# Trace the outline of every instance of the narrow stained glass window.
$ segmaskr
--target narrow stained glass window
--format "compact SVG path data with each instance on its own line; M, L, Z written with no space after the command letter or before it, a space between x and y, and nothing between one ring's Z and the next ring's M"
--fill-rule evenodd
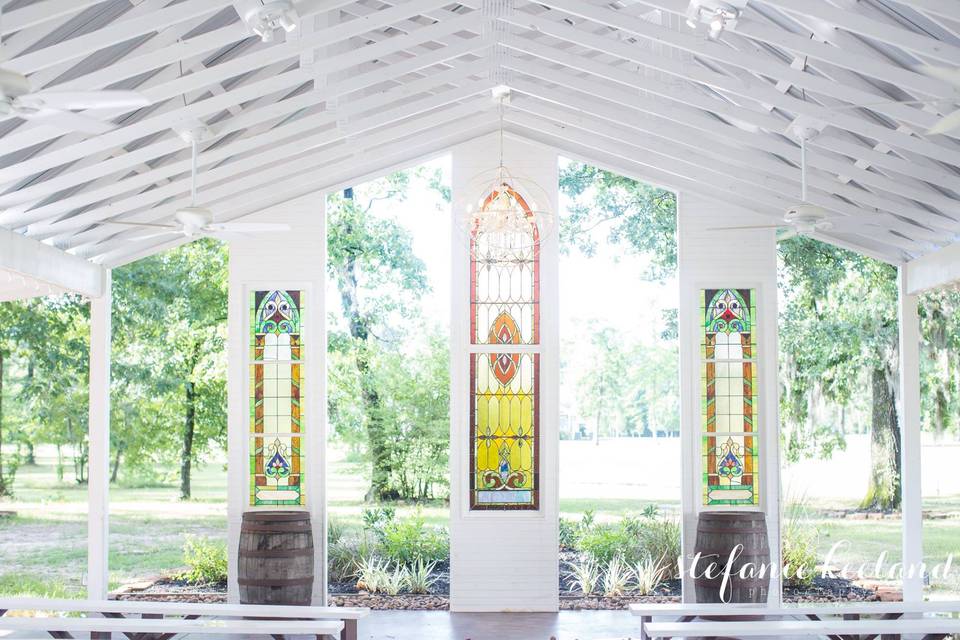
M758 391L757 387L756 294L753 289L707 289L700 292L700 316L703 330L701 346L701 403L703 478L703 505L708 506L754 506L759 504L758 467Z
M250 454L250 506L301 506L305 504L303 485L303 433L304 421L302 388L304 384L301 323L304 306L303 292L294 290L251 291L250 310L250 427L251 431Z
M470 375L470 474L471 510L535 510L539 508L539 270L539 236L533 214L520 194L506 186L491 194L484 201L483 212L493 202L518 208L529 221L529 229L486 232L477 227L472 234L470 245L471 276L470 291L471 334Z

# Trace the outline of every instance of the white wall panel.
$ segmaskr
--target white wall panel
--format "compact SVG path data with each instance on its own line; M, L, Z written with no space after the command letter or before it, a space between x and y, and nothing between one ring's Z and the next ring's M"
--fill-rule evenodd
M237 548L243 511L249 509L249 411L248 407L249 375L245 365L248 346L249 291L259 288L282 288L300 289L306 292L303 330L305 377L302 387L305 398L305 482L307 509L311 512L316 556L314 591L314 604L325 604L326 586L325 443L326 436L325 363L326 346L324 289L326 253L325 230L325 195L315 193L268 209L243 219L252 222L285 222L292 226L291 232L263 234L230 241L228 332L228 471L229 480L228 513L229 597L231 602L238 602L237 569Z

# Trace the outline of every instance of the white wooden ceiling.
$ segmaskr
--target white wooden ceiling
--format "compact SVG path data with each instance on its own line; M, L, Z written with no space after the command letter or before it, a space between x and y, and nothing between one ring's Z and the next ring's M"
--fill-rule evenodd
M960 66L960 0L750 0L736 25L714 42L683 24L688 0L466 0L460 4L444 0L298 0L301 28L269 45L250 33L230 0L6 0L2 25L5 67L28 74L34 89L137 88L152 104L136 111L99 113L119 126L103 135L66 134L36 121L0 121L0 226L111 267L184 241L177 235L136 241L143 231L109 224L110 220L164 222L189 201L189 149L173 130L203 121L217 136L200 147L200 199L221 221L238 218L284 200L346 183L433 153L497 128L499 118L489 90L504 83L514 91L504 117L509 133L553 146L566 154L680 190L692 190L748 207L777 221L800 194L799 148L786 129L797 116L809 116L828 125L808 150L810 199L841 219L827 235L833 242L899 264L960 239L960 134L927 136L925 130L960 102L953 86L919 72L919 65ZM942 98L932 105L897 102Z

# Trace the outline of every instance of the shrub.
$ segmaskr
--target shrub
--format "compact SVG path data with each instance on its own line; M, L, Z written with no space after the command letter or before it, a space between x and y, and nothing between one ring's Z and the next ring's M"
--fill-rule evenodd
M681 554L681 527L677 519L653 517L644 519L639 529L638 537L641 554L641 560L648 558L654 558L658 559L657 569L662 570L665 578L679 578L679 569L677 561Z
M345 531L344 526L337 520L329 519L327 525L327 535L328 545L337 545L343 538Z
M630 589L630 580L632 572L628 566L620 555L616 555L607 564L605 569L602 583L604 596L609 597L616 597L624 595Z
M641 595L650 595L654 590L664 579L667 575L667 566L663 558L655 560L650 555L634 565L632 570L636 591Z
M184 561L188 568L187 571L181 573L177 577L192 584L222 584L227 582L227 555L225 543L202 536L199 537L187 534L183 545Z
M406 520L391 522L384 527L381 543L383 555L387 558L408 567L413 566L417 561L428 562L446 561L449 557L449 546L448 535L445 529L425 524L423 517L419 514Z
M438 578L432 574L436 566L437 562L426 563L422 560L418 560L413 566L408 569L406 579L406 586L411 593L420 594L425 594L430 592L430 588L437 582Z
M573 585L581 592L586 595L593 593L600 578L600 569L598 564L590 558L584 558L577 562L571 562L567 563L570 569L567 575L568 583Z
M782 560L784 572L783 577L785 584L789 586L808 586L812 583L815 576L817 561L817 549L819 540L817 530L809 525L806 521L806 509L802 503L790 503L787 508L787 515L781 532L782 540Z
M383 589L383 585L389 580L388 568L389 564L386 560L371 556L360 560L357 564L356 569L356 574L358 578L357 587L360 590L364 590L370 593L378 593Z
M579 538L579 527L578 522L560 517L559 522L559 544L562 549L575 549Z
M585 532L580 536L577 546L578 550L600 565L608 565L616 556L627 557L632 560L636 552L636 546L637 540L623 526L619 525L598 525Z
M379 540L383 540L385 528L395 521L396 511L394 507L375 507L364 509L362 515L365 530L369 531L376 535Z
M409 574L407 568L399 564L395 564L392 572L386 571L382 580L381 591L387 595L396 596L407 583Z

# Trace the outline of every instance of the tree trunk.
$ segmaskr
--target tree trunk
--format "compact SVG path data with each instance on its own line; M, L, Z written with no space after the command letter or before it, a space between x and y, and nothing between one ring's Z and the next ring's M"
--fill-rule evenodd
M180 500L186 500L191 498L191 464L196 422L196 391L192 381L187 381L185 385L186 405L182 442L180 473Z
M901 433L898 421L891 377L885 367L877 367L871 373L872 405L871 434L871 473L867 493L860 508L884 511L898 510L901 504L901 477L900 470Z
M0 351L0 496L8 495L10 491L10 487L7 486L3 470L2 457L2 447L3 443L2 436L3 414L3 407L2 403L3 397L3 384L4 362L4 355L2 351Z
M112 466L110 479L110 483L116 483L118 479L118 475L123 447L121 444L118 444L115 450L115 454L114 459Z
M367 442L372 464L370 487L365 497L366 501L395 499L399 497L398 493L390 488L391 462L391 444L387 436L381 409L381 400L370 362L370 342L369 319L360 311L357 259L362 251L361 247L355 247L352 254L348 255L337 280L344 312L347 317L350 334L356 346L356 365L360 377L362 401L364 408ZM353 207L353 189L344 189L344 199Z

